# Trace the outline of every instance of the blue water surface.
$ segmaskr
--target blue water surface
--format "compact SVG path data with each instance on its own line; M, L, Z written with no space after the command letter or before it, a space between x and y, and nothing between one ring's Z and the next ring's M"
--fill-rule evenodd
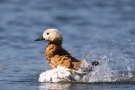
M135 70L135 0L73 0L0 0L0 90L49 90L53 89L72 90L135 90L135 76L134 78ZM119 72L125 74L130 72L133 76L131 79L123 80L118 82L114 82L78 83L39 83L38 80L39 74L44 71L49 69L44 55L44 51L47 44L45 41L41 42L35 42L34 40L42 35L43 31L49 28L57 28L61 33L64 39L63 47L73 54L76 58L81 59L88 54L92 55L93 58L89 60L93 61L94 60L101 61L104 56L106 57L106 60L110 68Z

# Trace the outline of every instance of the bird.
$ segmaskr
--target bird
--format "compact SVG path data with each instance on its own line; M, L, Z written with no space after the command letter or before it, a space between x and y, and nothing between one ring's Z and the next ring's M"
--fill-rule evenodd
M63 38L61 34L57 29L52 28L48 29L44 31L42 36L34 40L36 41L40 41L44 40L49 42L47 46L46 45L45 54L46 58L50 69L51 70L56 72L57 68L60 72L59 68L62 67L67 68L67 71L72 74L68 74L70 75L73 74L80 68L83 63L82 60L78 60L78 59L72 56L72 54L65 49L64 49L62 45L63 43ZM91 65L95 66L99 64L99 62L94 61L90 63L92 64ZM46 74L46 73L44 74L45 76ZM41 74L43 75L43 73ZM71 80L71 77L70 78Z

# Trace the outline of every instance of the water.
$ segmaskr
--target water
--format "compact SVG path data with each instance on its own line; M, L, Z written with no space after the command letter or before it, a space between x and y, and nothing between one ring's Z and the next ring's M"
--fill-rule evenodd
M49 0L0 0L0 52L0 90L23 90L27 89L38 90L45 90L57 88L57 89L82 90L89 90L87 89L95 90L102 90L100 89L109 90L135 90L135 71L135 36L135 9L135 0L107 0L103 1L99 0L90 1L78 0L69 0L65 1L61 0L57 1ZM94 82L72 83L39 83L38 78L39 74L44 71L49 69L43 53L46 46L48 42L33 42L36 38L42 35L43 31L48 28L56 28L62 33L64 40L63 45L68 51L73 53L73 55L79 59L83 59L83 56L87 55L87 54L92 56L88 59L92 61L96 60L100 62L106 62L104 66L100 66L95 70L102 70L106 69L111 71L117 72L118 74L114 74L114 79L119 79L115 81L105 82L102 81L106 79L103 76L99 82ZM99 75L96 77L100 77L100 73L93 75ZM104 70L102 74L106 73ZM111 76L112 74L106 74Z

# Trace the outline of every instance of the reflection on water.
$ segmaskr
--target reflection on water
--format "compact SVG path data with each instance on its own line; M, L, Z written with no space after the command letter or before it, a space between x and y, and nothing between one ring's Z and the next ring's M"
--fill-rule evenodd
M39 88L39 90L55 90L53 89L58 90L69 90L69 89L71 85L71 83L42 83Z

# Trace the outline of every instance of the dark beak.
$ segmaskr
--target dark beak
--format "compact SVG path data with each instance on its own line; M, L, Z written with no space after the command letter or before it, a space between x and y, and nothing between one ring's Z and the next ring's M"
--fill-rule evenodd
M37 41L46 40L42 37L44 36L41 37L37 39L34 40Z

